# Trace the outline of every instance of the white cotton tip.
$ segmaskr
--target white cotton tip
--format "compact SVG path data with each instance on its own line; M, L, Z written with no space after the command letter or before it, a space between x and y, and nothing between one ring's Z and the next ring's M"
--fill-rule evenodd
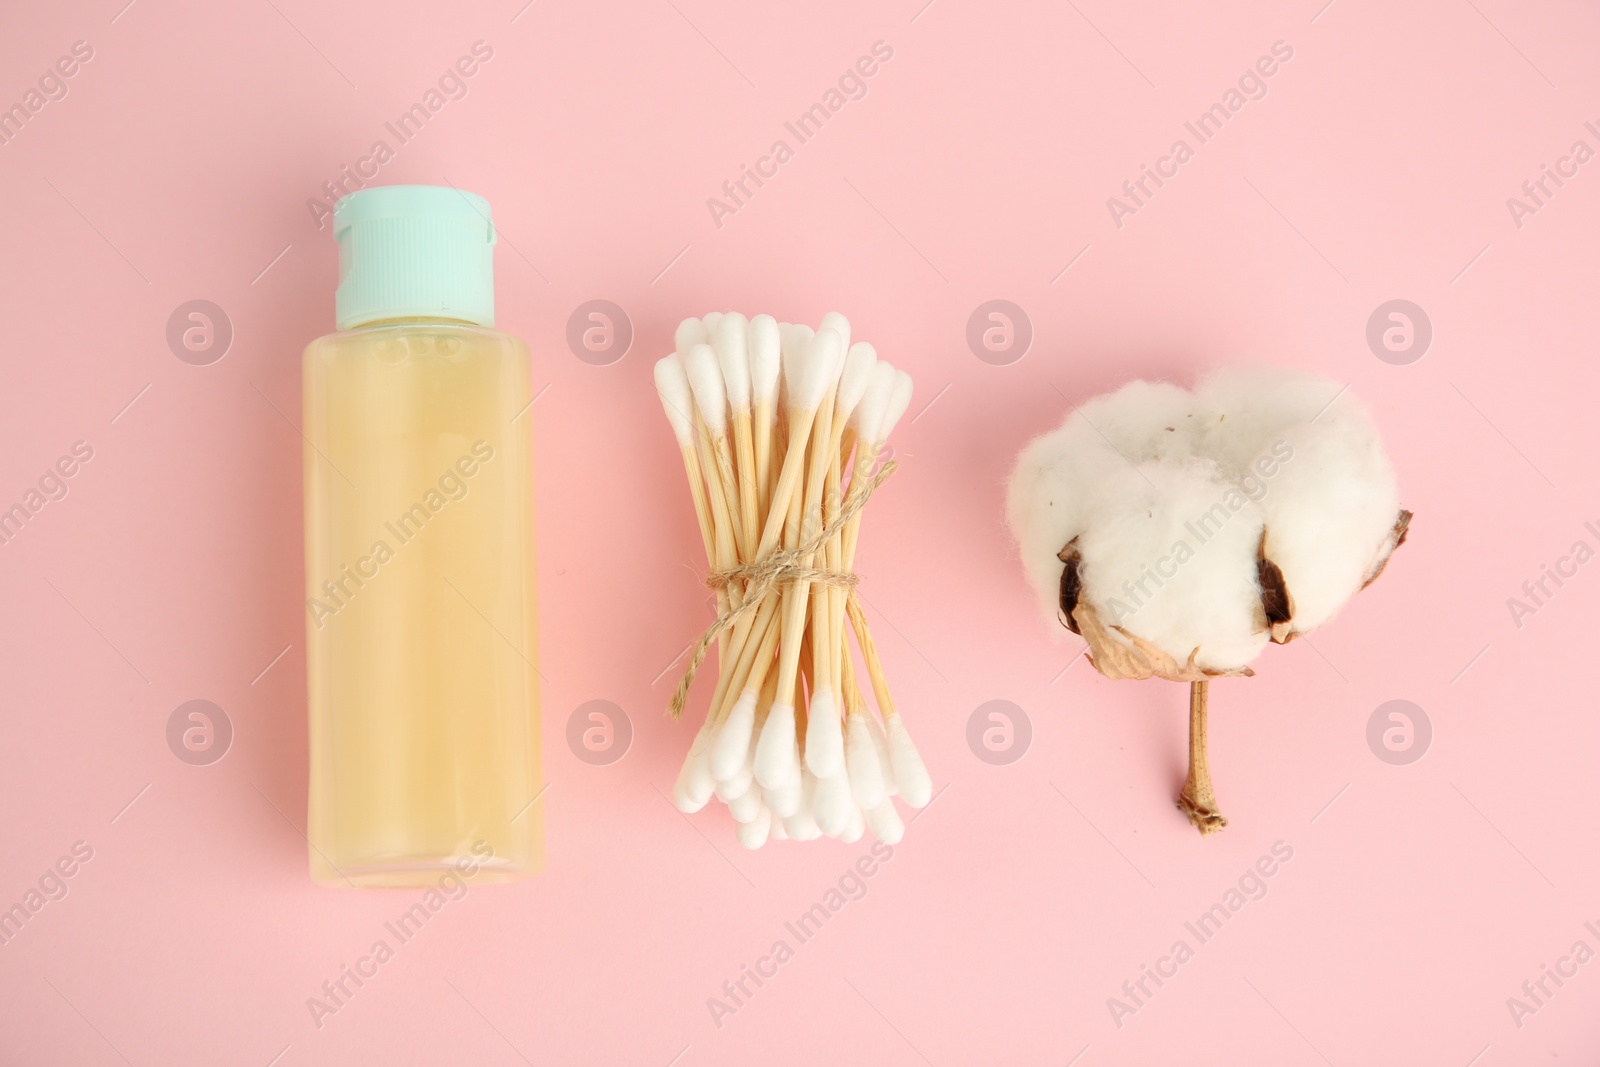
M858 841L863 837L866 827L863 814L859 808L852 803L849 809L849 817L844 828L839 834L835 835L840 842L849 844Z
M836 312L824 313L817 330L830 329L840 337L842 351L848 351L850 346L851 330L850 322L843 314Z
M902 370L897 371L890 401L880 431L880 440L886 440L907 410L912 399L913 387L912 379L907 372Z
M748 823L756 819L766 810L761 789L752 784L746 791L727 801L729 812L737 823Z
M856 810L850 791L849 783L844 774L840 773L831 777L818 777L812 802L812 810L817 823L824 834L836 838L849 824L851 812Z
M784 819L780 817L774 811L770 823L769 840L776 841L780 841L789 839Z
M814 806L815 778L805 773L802 780L802 797L800 805L793 815L786 818L786 829L791 839L802 841L814 840L820 837L822 832L816 821L813 811Z
M757 403L774 401L777 395L782 364L779 326L771 316L763 314L750 319L748 335L749 360L753 401Z
M841 375L835 404L836 418L852 419L870 383L873 369L878 361L875 349L867 342L856 342L848 350Z
M871 369L867 386L851 418L860 439L868 444L877 444L883 442L882 426L891 402L896 380L896 369L886 361L878 360Z
M654 370L655 383L664 411L680 447L693 444L692 427L693 398L690 385L683 363L675 353L657 361Z
M806 324L781 324L780 329L781 353L785 364L793 354L805 353L815 332Z
M719 321L713 345L722 371L728 404L734 411L748 411L751 404L751 370L747 346L747 334L748 324L743 315L732 312L724 315Z
M890 761L899 790L900 795L911 807L920 809L928 803L932 796L931 779L916 748L898 714L889 717L886 723L886 732Z
M713 777L714 791L717 797L726 803L731 803L732 799L752 789L754 780L753 771L748 765L742 765L732 777L724 781L716 781ZM706 775L710 775L709 753L702 759L706 766Z
M845 762L853 796L857 804L868 811L877 805L886 797L885 785L879 760L865 712L849 715L845 730Z
M868 726L868 730L880 768L880 774L887 796L895 796L899 792L889 755L887 737L881 720L876 714L864 713Z
M754 778L765 788L777 788L786 782L799 769L796 754L796 728L794 707L790 704L773 704L759 735L753 765Z
M830 329L822 329L812 335L807 351L814 365L814 372L818 377L812 386L815 390L813 406L819 406L829 390L836 386L844 364L845 350L841 339L837 333Z
M675 332L675 349L678 356L682 357L696 344L706 343L709 339L704 325L699 318L690 317L681 321Z
M835 695L826 687L812 693L807 710L807 723L805 745L805 760L807 768L820 779L842 774L844 752L843 737Z
M708 344L700 344L693 347L684 361L686 371L696 407L701 419L714 434L725 434L727 417L725 388L721 368L714 350Z
M715 331L720 320L724 313L719 311L712 311L702 316L701 320L706 333L706 343L709 343L710 339L715 336Z
M715 783L710 774L707 748L696 750L692 747L682 768L674 790L675 803L682 812L691 813L699 811L708 803L715 789Z
M783 366L784 377L790 409L799 411L816 410L837 377L840 359L838 335L829 329L809 336L803 348L797 346L784 353Z
M719 729L711 748L710 766L713 779L724 782L732 778L746 765L755 721L757 692L746 688L740 695Z
M879 841L891 845L898 844L904 836L905 826L892 800L884 799L875 807L866 809L864 818L867 827Z
M799 810L802 798L803 779L798 770L783 784L774 789L764 789L766 803L773 810L774 814L782 818L787 818Z

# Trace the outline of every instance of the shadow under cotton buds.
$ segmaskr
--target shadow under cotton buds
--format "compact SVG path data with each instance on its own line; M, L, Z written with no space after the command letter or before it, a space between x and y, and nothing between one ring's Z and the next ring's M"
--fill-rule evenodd
M840 313L828 313L817 328L778 323L770 316L715 312L679 324L673 352L655 365L656 386L680 450L717 597L718 617L697 642L669 710L680 718L696 673L711 648L717 649L718 681L675 786L674 800L683 812L696 812L714 796L729 807L741 846L756 849L772 839L857 841L869 828L881 842L897 843L905 829L891 797L921 808L931 799L931 780L897 711L857 598L852 568L864 505L894 470L886 441L911 401L911 380L864 342L850 343L850 324ZM863 693L845 628L849 624L877 709Z

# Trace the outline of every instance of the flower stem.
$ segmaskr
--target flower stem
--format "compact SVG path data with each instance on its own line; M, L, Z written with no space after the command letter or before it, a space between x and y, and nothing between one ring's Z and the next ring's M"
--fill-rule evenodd
M1219 832L1228 824L1217 808L1208 764L1206 732L1209 680L1190 682L1189 755L1188 774L1177 804L1204 837Z

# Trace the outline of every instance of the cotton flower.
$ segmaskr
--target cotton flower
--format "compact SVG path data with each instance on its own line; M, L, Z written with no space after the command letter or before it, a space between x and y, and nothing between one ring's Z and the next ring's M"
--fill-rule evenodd
M1033 440L1021 453L1008 485L1007 512L1027 576L1049 611L1088 642L1092 665L1108 678L1160 678L1191 683L1191 768L1180 806L1205 834L1226 825L1211 800L1204 748L1205 687L1212 676L1252 674L1250 664L1269 642L1284 643L1329 621L1349 598L1376 577L1404 537L1411 514L1400 509L1394 474L1369 416L1337 383L1265 369L1230 369L1211 374L1193 390L1137 380L1075 408L1060 428Z

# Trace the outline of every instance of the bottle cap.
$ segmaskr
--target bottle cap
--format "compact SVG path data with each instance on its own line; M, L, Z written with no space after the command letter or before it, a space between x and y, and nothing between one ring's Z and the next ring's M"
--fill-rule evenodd
M336 325L341 331L388 318L454 318L486 326L494 324L493 252L496 236L487 199L452 187L402 185L362 189L339 200L334 209L334 232L340 252L340 280L336 294Z

